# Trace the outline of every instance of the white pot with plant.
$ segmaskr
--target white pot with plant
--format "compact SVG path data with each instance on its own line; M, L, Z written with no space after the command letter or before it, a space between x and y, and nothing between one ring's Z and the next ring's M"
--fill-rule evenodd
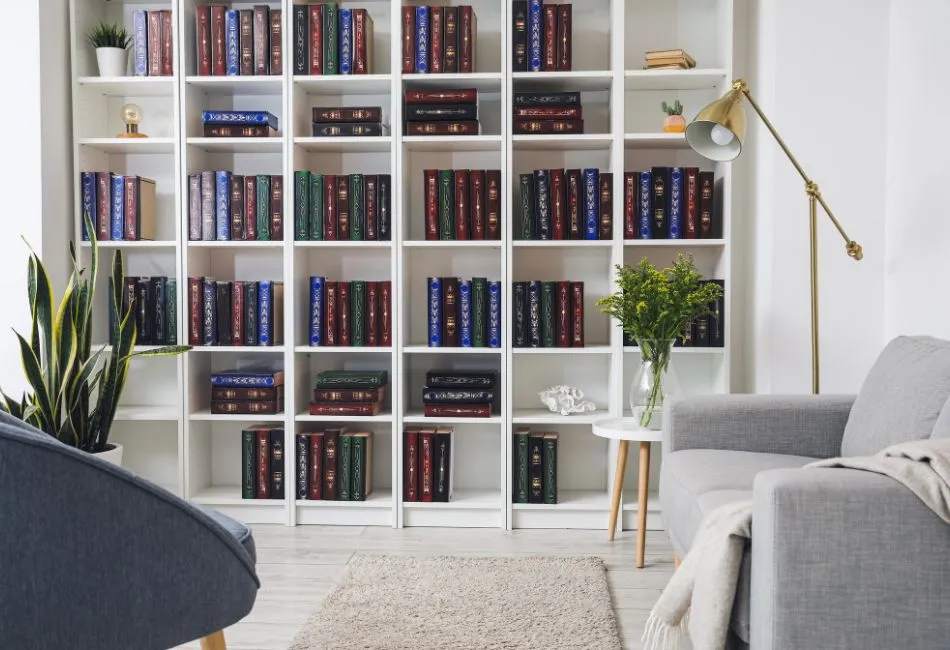
M100 77L120 77L126 75L128 60L128 49L132 40L125 27L117 23L113 24L103 22L96 25L89 31L88 38L96 51L99 73Z

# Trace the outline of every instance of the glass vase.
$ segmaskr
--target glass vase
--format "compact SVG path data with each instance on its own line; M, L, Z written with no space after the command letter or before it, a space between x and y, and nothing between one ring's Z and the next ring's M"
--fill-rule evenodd
M637 339L641 357L641 363L631 383L629 396L630 406L634 418L642 429L658 430L662 428L662 412L665 401L679 392L679 385L670 363L674 340L653 340Z

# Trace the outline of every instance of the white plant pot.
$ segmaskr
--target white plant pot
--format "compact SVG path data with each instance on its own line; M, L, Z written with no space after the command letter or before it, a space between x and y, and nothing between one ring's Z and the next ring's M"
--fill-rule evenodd
M109 443L105 451L94 454L100 459L104 460L118 466L122 467L123 448L121 444Z
M99 73L101 77L117 77L126 76L128 57L128 51L121 48L104 47L95 49L98 63Z

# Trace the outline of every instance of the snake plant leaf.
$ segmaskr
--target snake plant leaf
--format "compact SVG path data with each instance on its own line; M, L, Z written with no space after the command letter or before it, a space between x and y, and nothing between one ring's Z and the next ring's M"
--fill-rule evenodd
M170 346L166 346L133 352L122 360L129 360L138 357L147 357L174 356L182 354L191 350L191 347L186 345L174 345Z
M23 420L23 408L21 403L16 401L4 392L0 390L0 396L2 396L2 403L0 403L0 408L14 417Z
M35 272L32 279L34 283L32 311L34 318L41 330L40 334L41 350L34 352L41 365L45 370L47 384L52 385L54 381L56 352L53 343L53 330L54 324L52 304L53 296L52 284L44 266L36 254L32 252L31 259L35 268Z
M45 383L40 363L29 344L20 334L16 333L21 349L21 358L27 379L33 389L34 395L39 411L36 415L40 423L39 428L48 433L53 433L53 422L52 418L53 410L47 387Z

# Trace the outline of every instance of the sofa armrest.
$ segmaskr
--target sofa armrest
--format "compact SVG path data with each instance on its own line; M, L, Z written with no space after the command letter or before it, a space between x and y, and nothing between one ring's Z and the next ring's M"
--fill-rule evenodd
M834 468L769 470L755 478L753 501L751 595L751 647L760 650L800 650L804 648L882 650L921 650L945 647L950 636L950 590L950 529L908 489L886 476L857 470Z
M826 458L839 455L843 433L855 396L807 395L782 396L766 395L723 395L685 398L671 401L666 414L664 432L665 451L699 448L786 454Z

